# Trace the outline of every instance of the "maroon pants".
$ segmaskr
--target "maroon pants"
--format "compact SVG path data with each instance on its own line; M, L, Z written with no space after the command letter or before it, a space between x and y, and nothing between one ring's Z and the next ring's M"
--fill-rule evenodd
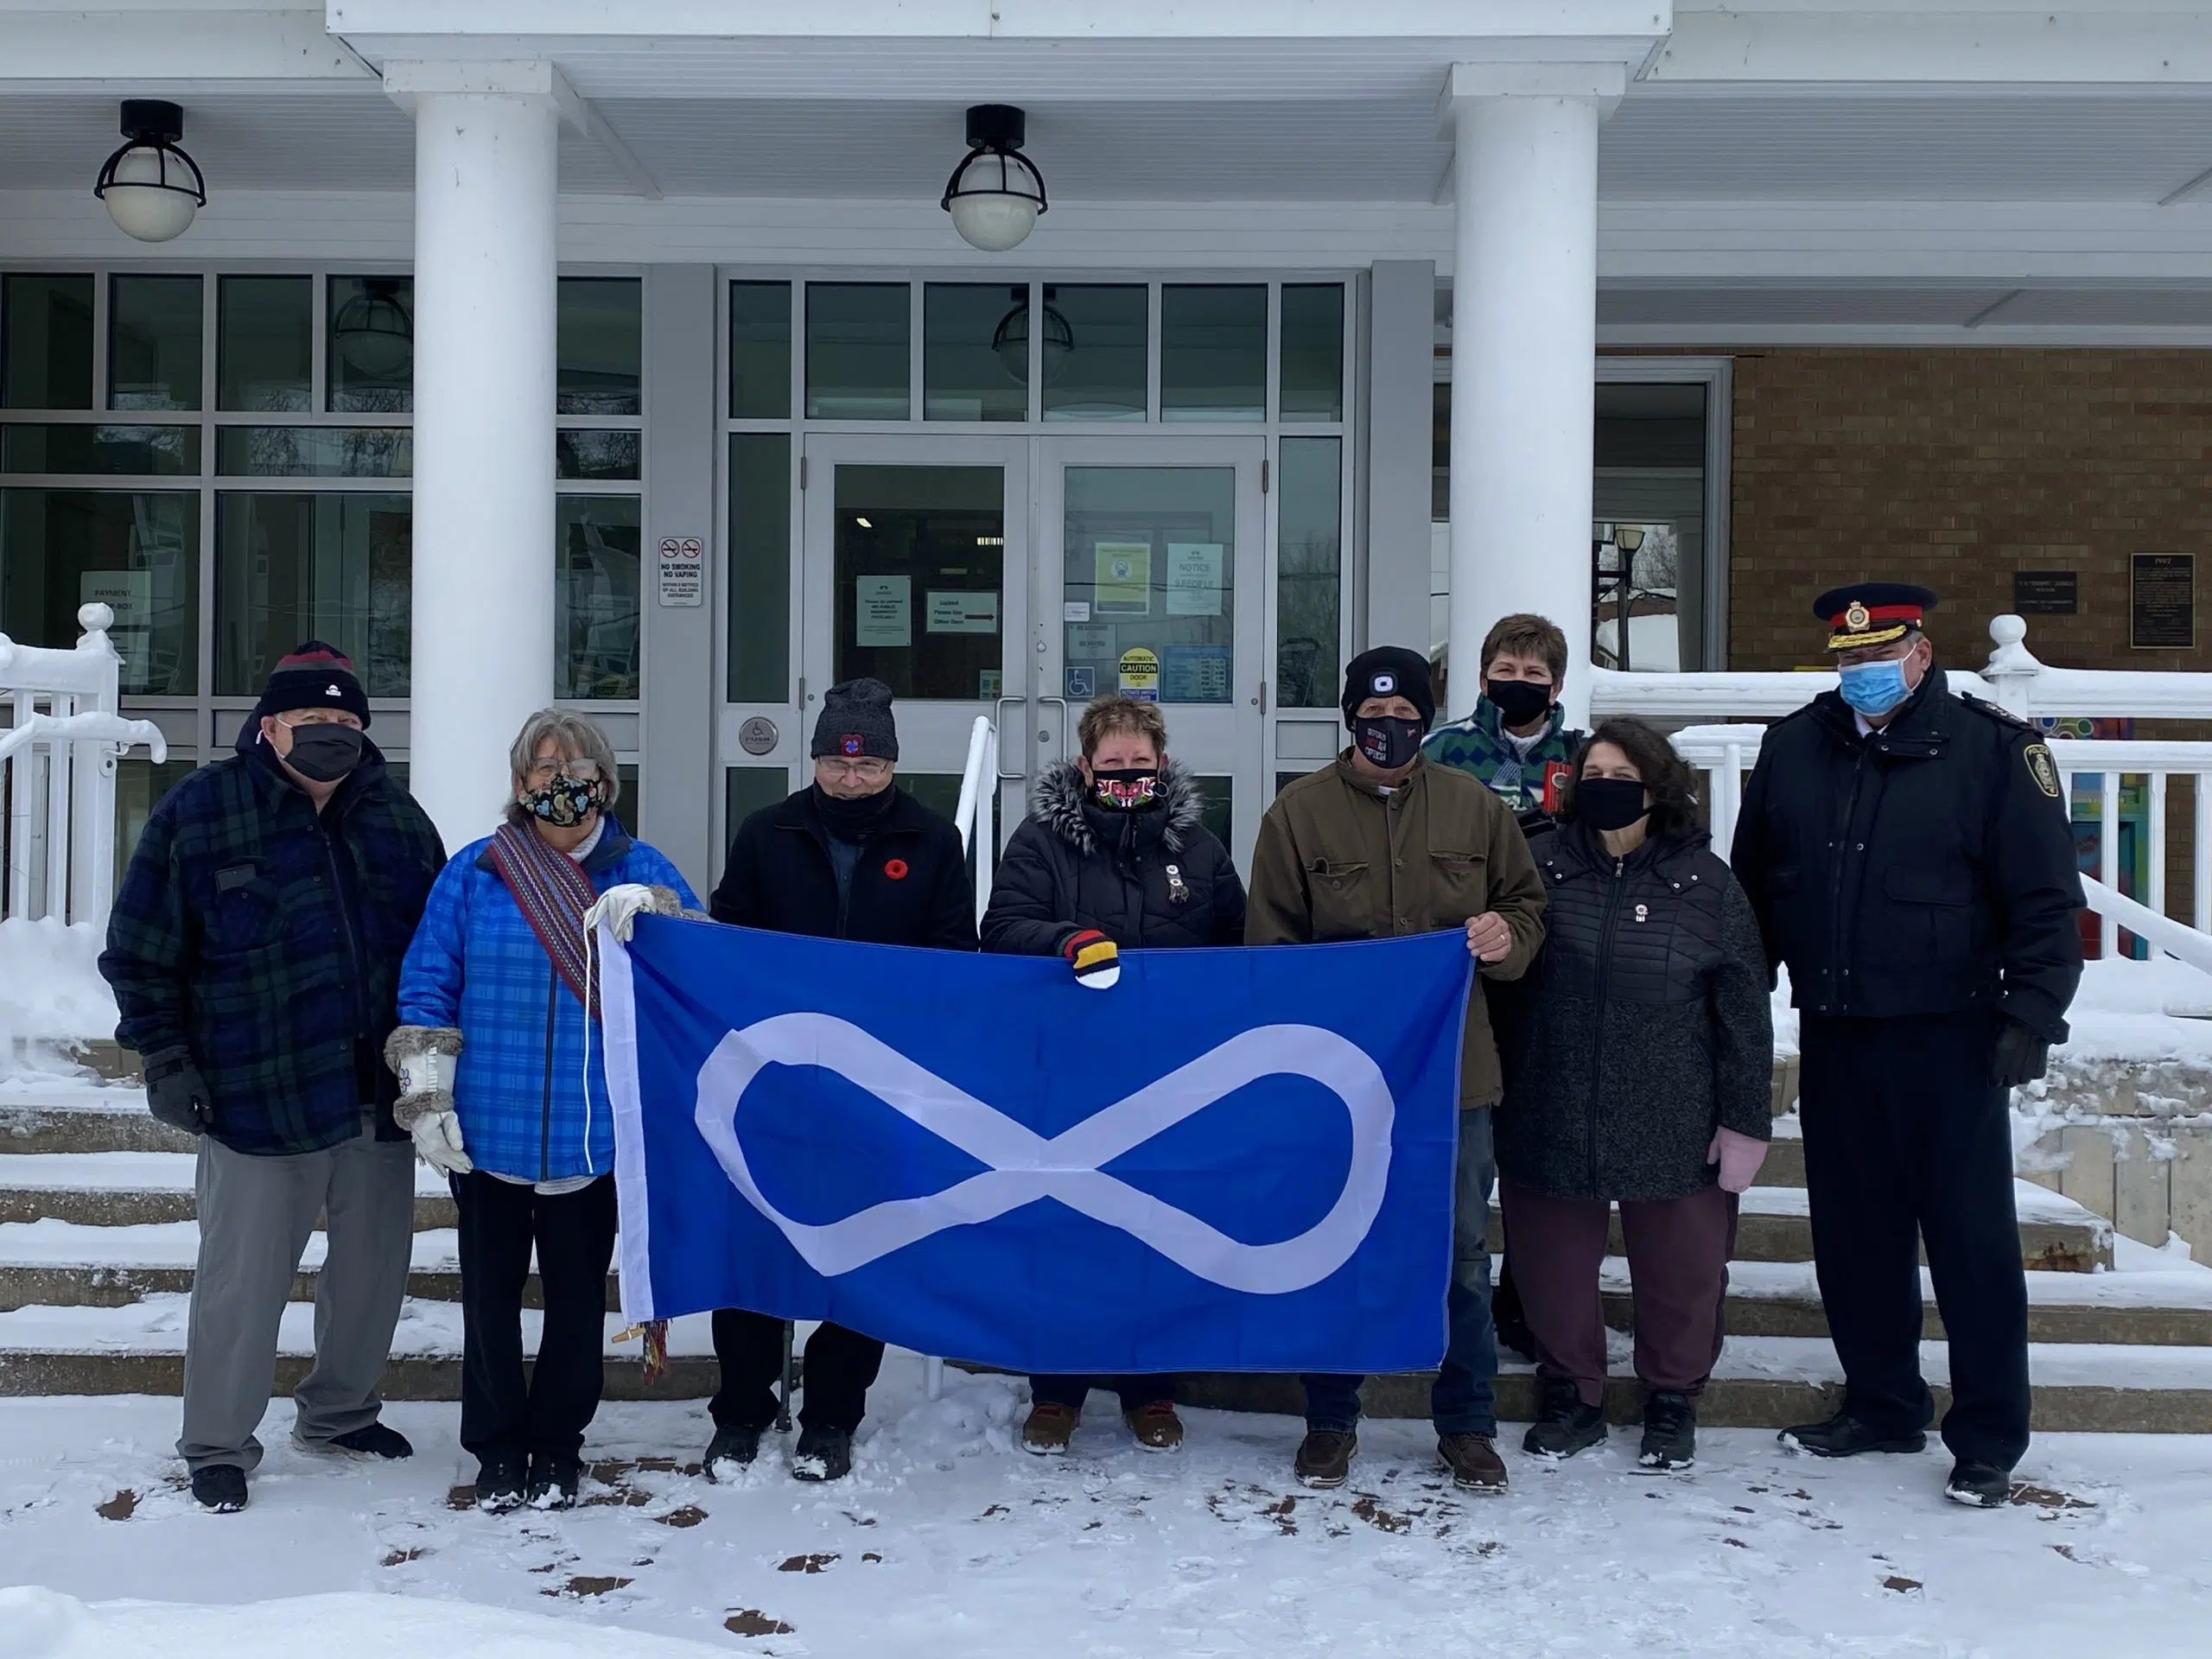
M1720 1350L1728 1261L1733 1247L1738 1202L1716 1185L1682 1199L1621 1202L1622 1226L1632 1281L1636 1374L1648 1389L1700 1395ZM1513 1254L1513 1269L1543 1376L1573 1381L1586 1404L1602 1402L1608 1365L1599 1271L1606 1253L1610 1204L1605 1200L1553 1198L1501 1179L1498 1189Z

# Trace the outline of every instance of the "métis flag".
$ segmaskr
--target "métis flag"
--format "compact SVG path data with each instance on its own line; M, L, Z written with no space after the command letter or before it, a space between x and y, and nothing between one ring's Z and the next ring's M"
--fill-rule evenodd
M730 1306L789 1319L826 1319L917 1351L1035 1372L1136 1373L1185 1370L1382 1372L1429 1368L1442 1357L1452 1249L1459 1062L1471 963L1460 933L1305 947L1129 952L1113 989L1082 988L1058 960L867 946L643 915L626 949L601 929L608 1080L615 1105L623 1309L634 1322Z

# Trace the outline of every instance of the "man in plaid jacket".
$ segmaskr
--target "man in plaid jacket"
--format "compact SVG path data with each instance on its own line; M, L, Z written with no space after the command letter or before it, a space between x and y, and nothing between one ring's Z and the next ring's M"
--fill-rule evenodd
M395 1023L398 969L444 856L438 834L365 737L368 703L346 657L314 640L279 661L231 757L195 772L155 807L114 906L101 969L119 1003L118 1040L142 1055L152 1115L199 1138L196 1178L200 1244L188 1336L181 1440L195 1499L217 1513L243 1508L294 1276L318 1217L327 1212L327 1253L318 1279L315 1366L296 1393L295 1440L308 1451L404 1458L412 1448L379 1420L378 1383L404 1295L413 1229L413 1147L391 1118L396 1085L379 1054Z

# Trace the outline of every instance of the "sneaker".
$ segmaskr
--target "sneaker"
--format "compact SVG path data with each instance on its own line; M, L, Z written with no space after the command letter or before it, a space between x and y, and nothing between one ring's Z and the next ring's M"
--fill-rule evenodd
M1503 1495L1507 1490L1510 1477L1491 1437L1468 1432L1440 1436L1438 1449L1439 1459L1452 1473L1459 1490L1487 1495Z
M1887 1435L1846 1412L1840 1412L1823 1421L1787 1427L1777 1437L1783 1445L1822 1458L1842 1458L1872 1452L1915 1454L1925 1450L1926 1434L1920 1430Z
M1124 1413L1124 1419L1140 1446L1147 1450L1173 1452L1182 1446L1185 1430L1172 1402L1154 1402Z
M1608 1433L1603 1405L1585 1404L1573 1382L1547 1377L1543 1382L1543 1397L1541 1413L1524 1437L1524 1450L1529 1454L1560 1460L1606 1440Z
M526 1476L524 1460L518 1455L502 1454L481 1459L475 1489L477 1509L494 1515L509 1512L521 1506L524 1501Z
M2011 1471L1989 1463L1961 1459L1956 1462L1946 1486L1946 1497L1954 1502L1975 1508L1998 1508L2008 1502L2011 1491Z
M1685 1394L1661 1389L1649 1394L1645 1403L1644 1426L1637 1466L1650 1472L1679 1472L1693 1468L1695 1461L1695 1407Z
M240 1512L248 1503L247 1477L244 1469L233 1465L207 1465L190 1472L190 1490L194 1499L204 1510L216 1515Z
M1034 1455L1049 1456L1065 1454L1081 1414L1072 1408L1051 1402L1034 1403L1022 1428L1021 1441L1024 1450Z
M851 1434L843 1429L823 1427L802 1427L791 1463L791 1477L801 1481L817 1483L843 1478L852 1470Z
M702 1467L710 1482L732 1479L757 1459L763 1429L737 1426L718 1426L702 1459Z
M582 1475L581 1459L573 1455L557 1456L534 1452L531 1457L524 1499L531 1508L541 1510L557 1510L573 1508L577 1503Z
M403 1434L377 1421L347 1433L321 1441L304 1441L294 1437L304 1450L327 1454L396 1460L411 1458L414 1448Z
M1357 1450L1357 1432L1315 1428L1309 1429L1296 1452L1294 1466L1294 1478L1306 1487L1326 1490L1343 1486L1348 1479L1351 1463Z

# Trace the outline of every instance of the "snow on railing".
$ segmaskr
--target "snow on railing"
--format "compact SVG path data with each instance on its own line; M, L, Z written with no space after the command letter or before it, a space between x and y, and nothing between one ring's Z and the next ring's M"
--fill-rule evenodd
M10 918L48 917L104 928L111 900L116 847L116 762L133 747L145 744L156 763L166 758L165 740L156 724L119 715L120 659L108 634L115 619L110 606L95 602L80 607L77 619L86 632L73 650L21 646L0 633L0 705L10 717L0 734L0 779L4 779L7 874L3 914Z

